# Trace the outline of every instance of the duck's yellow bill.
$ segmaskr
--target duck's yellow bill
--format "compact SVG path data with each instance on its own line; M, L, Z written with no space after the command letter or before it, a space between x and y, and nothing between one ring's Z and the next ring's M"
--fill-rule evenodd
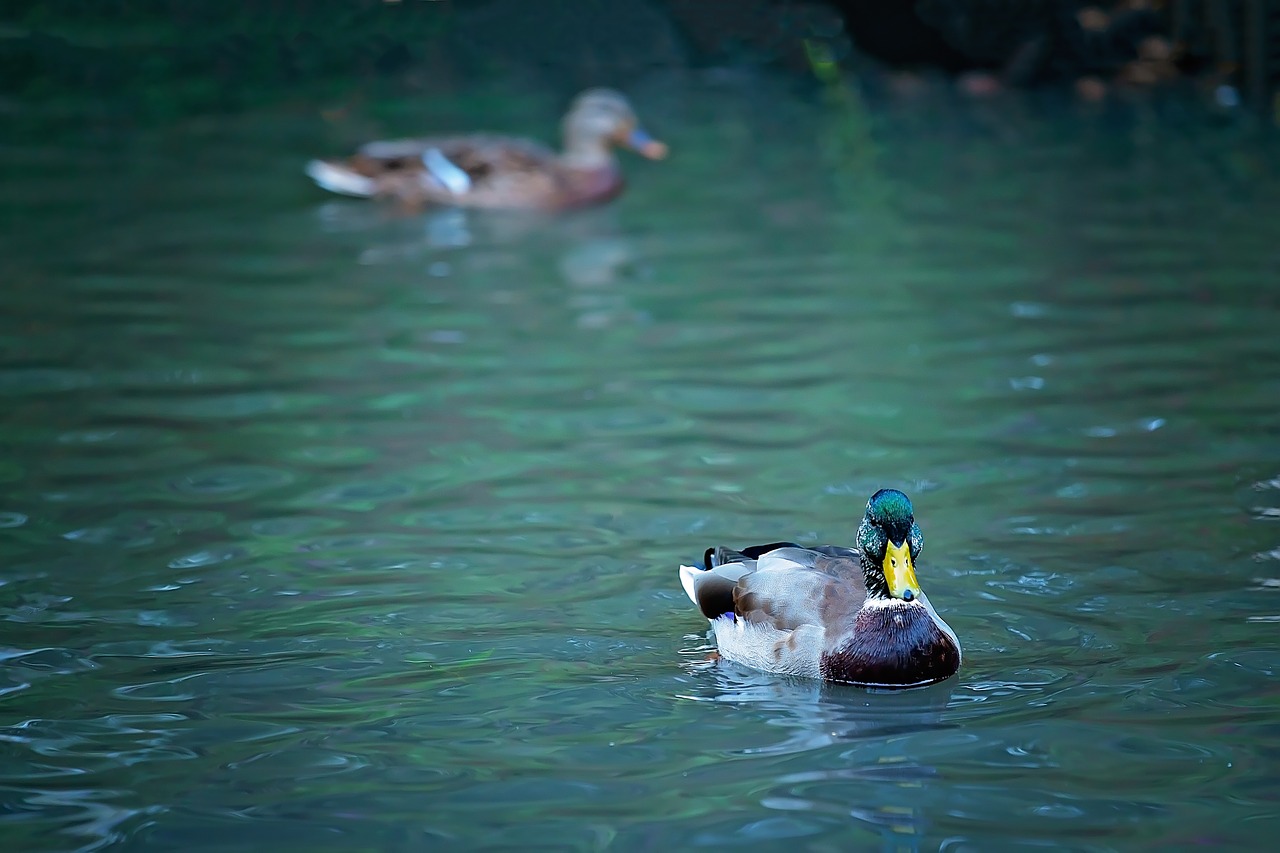
M891 540L887 545L883 565L884 572L891 597L909 601L919 597L921 590L914 571L914 567L910 551L909 540L905 540L901 545L895 545Z

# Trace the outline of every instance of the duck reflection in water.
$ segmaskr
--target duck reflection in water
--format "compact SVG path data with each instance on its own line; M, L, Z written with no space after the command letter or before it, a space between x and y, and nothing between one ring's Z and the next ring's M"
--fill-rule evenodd
M714 681L704 690L681 698L704 702L723 703L759 710L768 726L782 729L785 735L777 741L746 746L737 751L743 757L778 757L814 752L807 764L815 768L779 775L760 800L768 810L845 816L880 837L882 851L918 851L928 826L923 794L938 775L934 767L924 763L911 753L912 734L952 727L942 719L954 693L955 679L911 691L880 691L767 675L724 660L712 666L700 660L686 666L699 672L704 684L709 673ZM703 645L689 654L705 653ZM703 639L690 634L689 640Z

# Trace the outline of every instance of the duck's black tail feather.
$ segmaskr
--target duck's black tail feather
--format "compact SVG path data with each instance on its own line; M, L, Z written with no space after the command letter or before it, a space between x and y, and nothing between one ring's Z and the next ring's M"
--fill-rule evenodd
M705 568L709 570L715 567L729 563L758 559L762 555L779 548L792 547L801 547L790 542L777 542L765 545L750 546L739 551L723 546L716 546L705 550L703 563Z

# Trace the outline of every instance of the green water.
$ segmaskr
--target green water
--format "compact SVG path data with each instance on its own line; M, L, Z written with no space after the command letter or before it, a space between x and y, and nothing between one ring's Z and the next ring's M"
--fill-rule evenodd
M556 219L447 213L413 219L313 192L299 172L305 158L342 149L363 128L402 132L486 113L495 127L550 133L558 99L390 100L365 106L365 125L333 124L298 106L142 128L10 140L2 147L5 280L0 296L0 837L6 850L421 850L426 849L1157 850L1266 847L1278 827L1280 519L1280 162L1266 137L1202 120L1192 105L961 104L937 95L861 109L857 100L732 79L716 85L676 81L633 92L641 115L674 149L667 163L625 162L631 189L613 206ZM884 485L911 493L926 540L918 576L967 650L959 677L928 691L886 696L780 680L712 661L703 621L680 591L675 568L715 542L850 541L867 495Z

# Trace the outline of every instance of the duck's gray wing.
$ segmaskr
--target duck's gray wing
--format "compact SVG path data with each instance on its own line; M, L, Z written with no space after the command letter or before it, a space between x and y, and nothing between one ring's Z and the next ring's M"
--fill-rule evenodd
M755 571L740 577L733 588L734 611L747 621L771 625L778 630L789 631L804 625L813 625L838 633L842 632L865 601L866 593L860 570L851 578L847 556L834 557L808 548L789 547L772 550L756 560Z
M822 545L807 549L819 556L814 557L813 567L819 570L842 578L858 586L865 598L865 582L861 562L861 552L854 548L831 545Z

